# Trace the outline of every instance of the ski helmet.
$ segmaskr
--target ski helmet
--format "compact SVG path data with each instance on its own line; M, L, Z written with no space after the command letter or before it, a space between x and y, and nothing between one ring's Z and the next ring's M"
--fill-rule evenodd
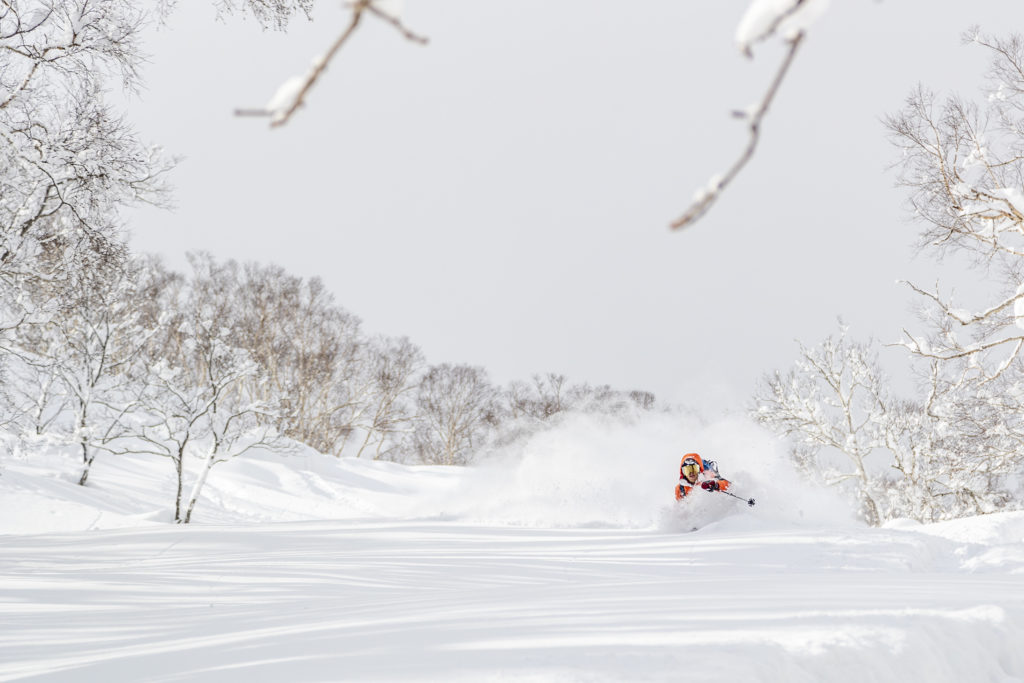
M688 453L683 458L681 462L680 473L681 477L692 483L695 482L700 473L703 472L703 462L700 456L695 453Z

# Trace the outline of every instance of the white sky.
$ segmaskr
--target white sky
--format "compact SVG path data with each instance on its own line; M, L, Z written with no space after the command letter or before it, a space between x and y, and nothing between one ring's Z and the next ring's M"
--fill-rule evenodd
M162 254L183 270L185 251L205 249L222 258L280 264L298 275L322 277L340 304L363 319L366 332L409 336L433 362L465 362L486 367L498 383L554 370L576 381L652 390L660 397L716 411L744 409L757 377L794 361L797 338L811 345L834 331L841 314L856 337L895 341L902 326L913 326L911 294L893 282L908 278L932 284L939 271L929 258L913 258L914 227L907 224L880 117L898 110L917 82L974 96L988 59L981 49L961 46L959 35L974 23L993 33L1019 29L1007 2L834 2L809 36L767 119L758 155L704 220L680 234L666 228L713 173L723 171L746 141L743 125L728 114L758 100L782 53L776 45L761 46L751 63L731 43L746 0L654 0L633 4L596 0L408 0L404 21L431 41L426 48L409 43L379 21L368 22L339 55L300 113L284 129L270 130L265 120L234 118L235 107L261 107L287 77L303 72L339 33L344 17L337 2L320 3L313 25L300 20L285 34L262 32L251 19L216 23L211 2L182 3L165 28L150 35L146 92L128 110L144 138L186 158L174 174L177 210L141 209L130 214L135 249Z

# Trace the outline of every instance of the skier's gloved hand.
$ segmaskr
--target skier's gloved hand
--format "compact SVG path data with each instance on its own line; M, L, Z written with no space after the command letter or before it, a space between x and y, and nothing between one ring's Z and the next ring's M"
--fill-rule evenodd
M701 483L701 487L705 490L711 491L715 491L720 490L720 484L716 481L706 481Z

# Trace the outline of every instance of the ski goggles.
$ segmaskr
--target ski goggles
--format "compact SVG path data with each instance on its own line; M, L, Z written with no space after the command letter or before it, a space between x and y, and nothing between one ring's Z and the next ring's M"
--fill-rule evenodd
M683 464L681 470L682 476L691 480L697 477L700 471L699 465L696 462Z

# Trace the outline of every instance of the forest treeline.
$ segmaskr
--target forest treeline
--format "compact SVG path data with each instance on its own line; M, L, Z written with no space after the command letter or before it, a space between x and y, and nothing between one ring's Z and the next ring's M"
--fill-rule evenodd
M203 483L185 492L189 458L201 459L200 483L214 465L256 448L286 452L300 443L326 454L442 465L465 465L517 432L535 427L568 410L617 414L656 407L653 394L569 382L565 376L552 373L498 387L483 368L462 364L427 364L420 349L407 338L366 334L358 317L341 307L319 278L303 279L277 266L219 261L205 253L189 254L190 274L169 271L158 258L128 255L110 259L52 287L41 281L32 291L34 311L47 311L45 318L24 322L10 330L5 341L4 423L8 432L73 445L83 464L79 483L87 483L95 457L149 453L169 458L178 474L177 514L187 522Z

